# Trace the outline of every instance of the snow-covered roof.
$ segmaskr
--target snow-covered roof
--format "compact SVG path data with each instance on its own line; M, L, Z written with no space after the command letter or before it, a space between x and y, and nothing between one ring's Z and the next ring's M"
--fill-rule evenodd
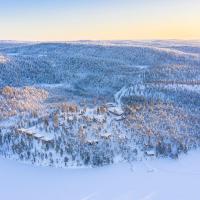
M123 114L124 113L121 107L109 107L108 110L109 112L115 115L118 115L119 116Z
M146 155L153 156L151 155L155 155L155 150L148 150L144 153L146 153Z
M16 130L20 133L21 133L29 135L41 140L46 141L52 141L54 137L55 136L51 135L48 133L47 132L38 130L36 127L32 127L28 129L23 128L19 129Z

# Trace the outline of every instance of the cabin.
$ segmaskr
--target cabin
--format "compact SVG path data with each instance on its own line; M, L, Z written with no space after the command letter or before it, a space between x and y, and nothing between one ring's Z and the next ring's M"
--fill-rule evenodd
M111 139L112 135L111 133L103 133L105 134L101 134L101 138L104 139L108 140Z
M20 128L22 129L16 129L16 133L21 134L28 135L26 136L31 136L31 137L36 139L47 143L47 142L51 142L53 141L53 137L49 136L45 134L41 134L43 133L41 132L42 133L28 129Z
M127 118L123 115L121 116L117 116L113 119L116 121L122 121L126 119Z
M86 142L87 144L92 146L98 144L98 140L87 139Z
M122 116L124 112L123 111L120 107L109 107L108 110L108 112L116 116Z
M156 155L155 150L147 150L146 152L145 150L145 155L149 157L155 157Z

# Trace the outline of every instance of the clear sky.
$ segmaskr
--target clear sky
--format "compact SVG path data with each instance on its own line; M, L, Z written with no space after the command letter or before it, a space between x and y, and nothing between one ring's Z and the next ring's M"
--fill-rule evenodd
M200 0L0 0L0 40L52 40L56 41L73 40L106 40L152 39L200 39Z

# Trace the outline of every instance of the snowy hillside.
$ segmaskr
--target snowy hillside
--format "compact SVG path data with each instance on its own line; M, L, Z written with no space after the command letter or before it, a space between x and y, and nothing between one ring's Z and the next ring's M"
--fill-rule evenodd
M183 154L200 147L200 101L200 41L86 41L59 43L39 43L0 41L0 154L5 157L27 163L38 165L68 168L73 167L92 167L152 159L166 158L177 159Z

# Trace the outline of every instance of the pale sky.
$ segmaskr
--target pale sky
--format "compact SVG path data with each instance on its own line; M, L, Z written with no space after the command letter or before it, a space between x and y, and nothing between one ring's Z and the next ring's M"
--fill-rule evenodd
M97 0L13 0L0 0L0 40L42 40L47 41L84 40L124 40L151 39L200 39L200 0Z

